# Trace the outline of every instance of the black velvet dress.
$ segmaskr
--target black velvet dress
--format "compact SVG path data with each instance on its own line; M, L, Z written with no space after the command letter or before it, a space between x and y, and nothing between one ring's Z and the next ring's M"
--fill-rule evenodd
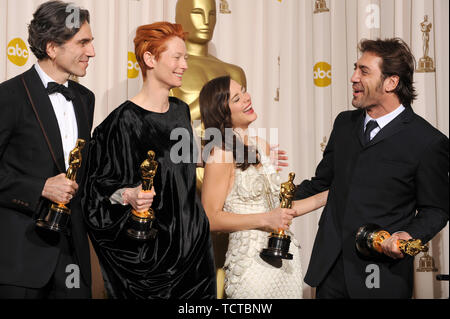
M100 261L110 296L114 298L145 299L161 298L166 299L200 299L216 297L215 267L208 220L196 191L196 157L193 151L195 147L190 120L189 106L180 100L170 97L170 107L166 113L157 113L145 110L128 100L115 110L95 129L91 143L87 177L82 200L85 218L90 230L90 235ZM154 180L155 196L152 204L156 217L155 227L158 231L156 238L141 242L128 237L126 233L127 221L131 213L131 205L112 204L109 197L118 189L138 186L141 182L139 168L149 149L156 153L158 168Z

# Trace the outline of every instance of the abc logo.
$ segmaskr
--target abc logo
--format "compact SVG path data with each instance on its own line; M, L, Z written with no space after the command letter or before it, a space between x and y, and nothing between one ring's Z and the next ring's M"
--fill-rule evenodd
M135 54L132 52L128 52L128 78L134 78L138 77L139 73L139 65L137 62Z
M314 82L316 86L321 87L326 87L330 85L332 76L331 71L331 65L325 62L318 62L314 67Z
M14 64L18 66L22 66L25 65L28 60L29 56L29 52L27 47L23 40L20 38L14 38L8 43L7 50L7 55L9 60Z

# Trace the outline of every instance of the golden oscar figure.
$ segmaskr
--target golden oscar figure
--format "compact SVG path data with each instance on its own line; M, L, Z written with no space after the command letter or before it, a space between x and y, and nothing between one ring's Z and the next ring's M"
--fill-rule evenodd
M154 238L156 236L157 230L152 227L153 223L155 219L155 214L153 209L149 207L149 210L141 212L132 209L132 213L129 222L129 227L127 230L127 234L131 237L138 240L146 240L150 238ZM151 150L147 153L148 158L144 160L140 166L140 170L142 181L142 191L146 192L150 192L153 186L153 180L156 173L158 167L158 163L155 159L155 152Z
M438 269L435 267L435 263L433 257L428 254L429 247L428 244L426 244L427 248L424 252L423 250L423 256L419 258L419 267L415 270L418 272L437 272Z
M70 219L71 210L65 204L61 203L52 203L48 212L44 219L38 219L35 224L40 227L54 231L66 233L67 229ZM76 179L77 172L81 166L82 161L81 152L85 145L85 141L82 139L78 139L75 148L70 152L68 161L69 165L68 169L66 173L66 178L74 182Z
M359 228L356 235L356 247L358 252L364 256L369 257L375 257L379 256L383 253L381 245L383 241L390 237L390 233L383 229L379 226L375 224L369 224ZM405 254L412 256L414 256L421 252L429 251L427 245L422 245L421 239L411 239L409 240L398 240L397 244L400 251Z
M428 15L424 15L424 21L420 23L421 30L422 34L423 46L423 57L420 58L418 63L418 67L416 71L417 72L421 73L430 72L434 72L435 70L433 59L428 55L429 53L429 48L430 32L432 28L432 23L428 21Z
M220 13L225 14L231 14L231 10L229 9L229 5L227 1L225 0L221 0L220 5Z
M268 248L262 250L260 254L262 258L265 256L286 259L292 259L293 255L289 253L290 240L290 236L286 234L283 230L279 229L278 232L272 232L269 237ZM292 202L295 190L295 185L293 182L295 177L295 173L291 172L289 175L289 180L286 182L281 184L280 189L280 193L279 197L280 201L280 208L292 208Z

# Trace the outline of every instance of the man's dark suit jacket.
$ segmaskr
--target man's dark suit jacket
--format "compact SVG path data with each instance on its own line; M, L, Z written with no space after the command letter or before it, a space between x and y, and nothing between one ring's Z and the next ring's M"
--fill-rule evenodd
M61 137L56 116L43 84L36 70L32 68L24 73L0 84L0 284L34 288L42 288L50 279L55 269L60 251L60 234L46 230L42 231L35 226L35 219L48 211L50 201L41 196L46 179L65 172L65 162ZM82 278L89 287L91 282L89 246L80 206L78 193L70 203L71 213L70 234L69 240L73 243ZM78 137L88 142L92 126L95 94L76 82L69 81L69 86L77 93L73 102L78 128ZM83 177L84 167L83 163L77 174L77 183L81 185ZM87 146L82 150L82 158L87 159ZM35 106L35 112L30 101L28 92Z
M411 298L413 287L413 257L395 260L387 257L376 260L367 260L358 255L355 246L355 235L359 227L369 223L378 224L389 232L406 231L414 238L427 242L437 234L447 223L449 216L449 183L448 179L449 165L449 139L414 112L409 105L405 110L386 126L365 146L363 140L364 111L360 110L342 112L336 118L330 138L322 159L313 178L302 182L297 188L294 199L301 199L325 190L329 189L328 199L319 221L319 226L305 280L311 287L317 287L322 281L341 252L343 256L345 279L347 290L351 298ZM371 264L377 264L380 271L379 288L369 288L365 285L369 275L374 275L373 267L365 268Z

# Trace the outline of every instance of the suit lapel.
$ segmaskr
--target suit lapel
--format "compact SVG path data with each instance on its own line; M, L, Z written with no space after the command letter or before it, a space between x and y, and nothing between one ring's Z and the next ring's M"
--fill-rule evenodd
M75 93L75 99L71 102L73 102L74 110L76 118L78 130L78 139L83 139L87 144L90 139L90 129L88 113L87 106L87 95L82 93L74 82L69 81L69 86ZM81 171L85 171L84 170L88 152L88 145L85 146L82 151L82 160L85 162L82 164ZM81 172L77 176L77 182L82 174Z
M375 136L366 146L366 148L373 146L399 132L405 128L408 122L410 122L412 118L413 112L411 107L406 107L404 111L395 118L379 131Z
M37 72L33 66L30 70L24 73L24 79L29 91L32 100L37 113L38 119L42 123L43 134L47 136L49 149L54 155L55 163L60 173L65 172L64 155L61 136L56 116L53 109L51 102L46 92L43 84Z
M86 107L85 103L85 95L82 94L70 80L69 85L75 93L75 99L72 101L76 118L78 130L78 137L87 141L90 135L88 120Z
M362 147L364 147L364 126L365 112L360 112L360 114L357 118L357 120L353 130L353 134L357 137Z

